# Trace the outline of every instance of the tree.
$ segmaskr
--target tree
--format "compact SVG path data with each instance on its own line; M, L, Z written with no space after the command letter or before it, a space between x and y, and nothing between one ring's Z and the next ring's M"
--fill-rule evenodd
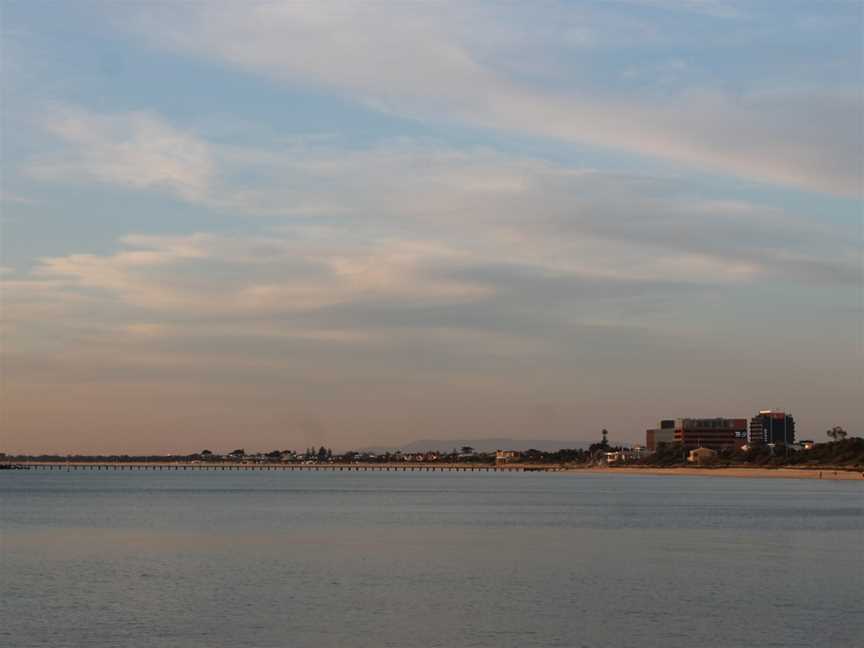
M470 446L463 446L460 448L461 454L463 454L470 455L474 453L474 448Z
M848 433L840 426L834 426L834 427L826 431L826 435L830 437L835 441L842 441L847 437Z
M199 454L203 457L211 457L213 453L208 449L205 449Z
M236 449L232 451L229 455L234 456L245 456L245 449L240 448L242 449Z
M318 451L317 453L317 457L319 461L326 461L327 457L327 450L325 447L321 446Z
M682 445L677 443L664 443L662 442L657 444L655 452L647 457L643 462L647 464L662 466L669 466L678 465L685 462L684 449Z

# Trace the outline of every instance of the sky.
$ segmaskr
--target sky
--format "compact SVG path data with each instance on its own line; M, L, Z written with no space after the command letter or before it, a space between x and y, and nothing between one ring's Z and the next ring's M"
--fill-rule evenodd
M267 2L58 2L1 0L0 207L0 451L25 453L171 452L395 446L418 439L512 438L593 441L607 427L612 442L639 442L661 417L750 417L762 408L783 408L795 415L800 438L820 438L834 424L864 434L862 323L862 158L864 154L864 18L858 1L613 0L606 2Z

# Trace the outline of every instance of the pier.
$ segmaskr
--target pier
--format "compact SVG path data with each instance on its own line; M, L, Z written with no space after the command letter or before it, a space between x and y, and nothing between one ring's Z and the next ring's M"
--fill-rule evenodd
M51 470L122 471L174 471L187 470L210 471L345 471L366 472L370 471L385 472L556 472L562 470L561 466L530 465L524 464L484 465L405 463L376 464L372 463L341 464L243 463L139 462L48 462L28 461L15 464L25 469Z

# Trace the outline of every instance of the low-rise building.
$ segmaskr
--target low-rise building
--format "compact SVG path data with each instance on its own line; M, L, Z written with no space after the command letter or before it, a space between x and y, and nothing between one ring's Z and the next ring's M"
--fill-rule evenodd
M504 463L516 461L520 457L520 453L516 451L510 450L496 450L495 459L496 463Z
M654 451L645 446L635 445L630 448L630 457L635 460L639 460L651 455Z

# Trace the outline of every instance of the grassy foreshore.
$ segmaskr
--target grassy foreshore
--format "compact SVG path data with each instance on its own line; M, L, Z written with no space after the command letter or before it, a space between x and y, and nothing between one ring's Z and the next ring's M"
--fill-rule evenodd
M620 467L603 467L567 468L567 472L619 474L626 475L703 476L720 477L773 478L840 480L855 480L864 482L864 472L857 470L825 468L806 469L802 468L724 467L676 467L662 468L642 466L622 466Z

